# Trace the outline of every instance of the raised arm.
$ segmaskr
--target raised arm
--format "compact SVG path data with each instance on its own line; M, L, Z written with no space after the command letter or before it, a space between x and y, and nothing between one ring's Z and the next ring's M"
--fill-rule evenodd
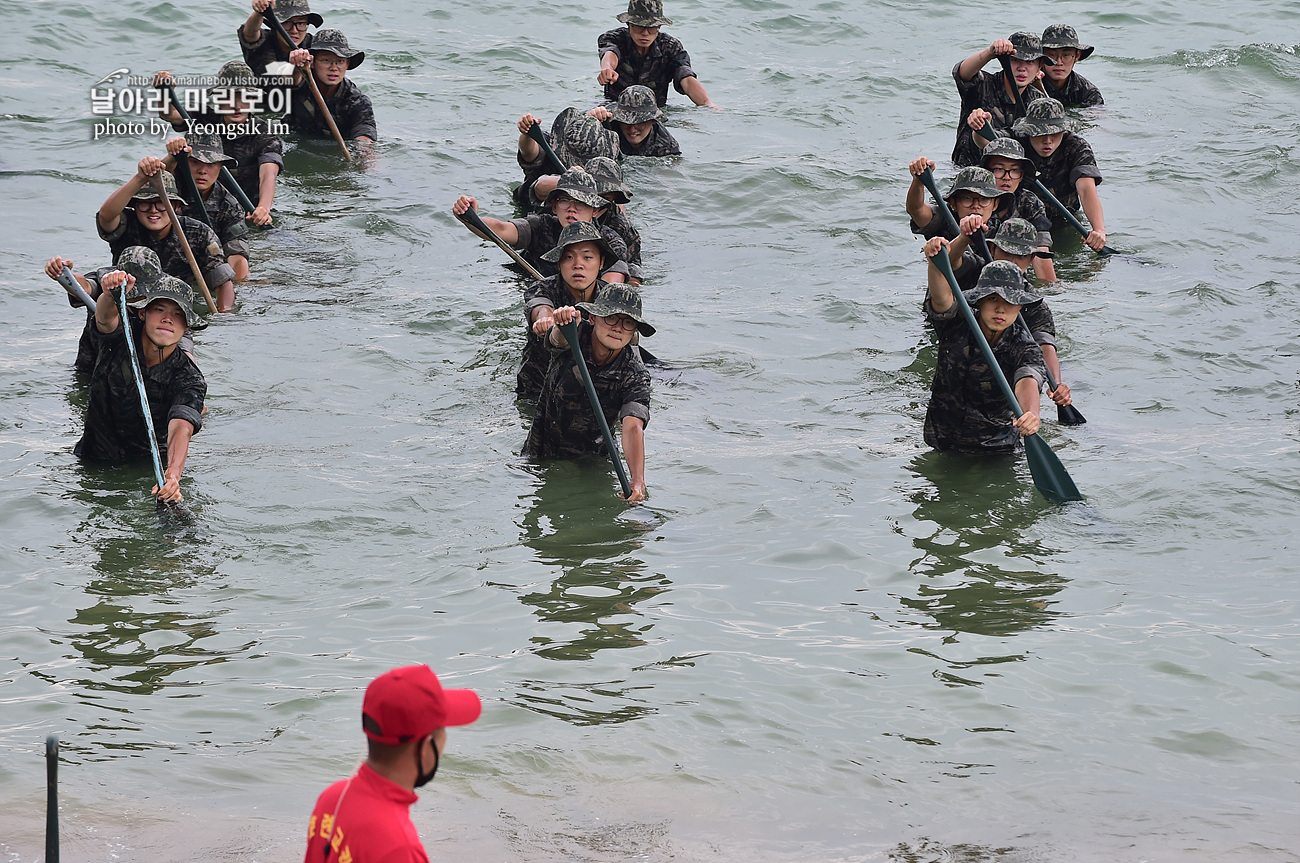
M117 304L116 292L124 285L128 293L135 283L134 277L122 271L115 271L107 274L101 279L102 292L96 301L95 318L96 327L100 333L108 334L117 330L121 322Z
M921 229L925 229L936 215L926 200L926 190L919 177L927 169L933 171L936 163L925 157L918 157L909 164L909 171L912 179L907 192L905 200L906 211L914 223Z
M138 164L136 174L108 197L97 213L97 222L103 231L110 234L118 228L123 211L137 192L149 183L150 178L165 167L162 160L152 156L145 156Z
M541 149L538 143L531 138L528 133L532 126L540 123L532 113L527 113L518 120L517 127L520 133L518 141L518 149L521 159L525 162L535 162L541 154Z
M952 308L955 302L950 286L945 276L929 259L951 244L944 237L934 237L927 241L923 247L923 251L927 260L927 271L928 293L931 307L934 312L941 314Z
M480 216L485 225L495 233L503 241L514 248L519 241L518 230L512 222L499 220L491 217ZM453 214L459 217L471 209L477 214L477 203L474 198L467 196L460 196L453 205ZM485 240L492 239L467 224L466 227L474 234Z
M242 27L242 34L244 41L251 44L258 41L263 23L263 12L269 7L273 5L272 0L252 0L252 12L246 20Z
M960 63L958 69L958 75L964 83L973 79L985 65L1000 55L1014 53L1015 49L1011 42L1005 38L993 41L989 47L971 55Z

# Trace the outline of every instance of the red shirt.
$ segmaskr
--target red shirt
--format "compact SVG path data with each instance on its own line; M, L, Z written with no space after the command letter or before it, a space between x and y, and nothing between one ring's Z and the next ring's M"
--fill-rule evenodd
M325 790L317 800L309 825L308 840L304 863L428 863L428 859L409 816L409 808L419 797L380 775L364 763L352 779L338 781ZM326 858L327 840L331 847Z

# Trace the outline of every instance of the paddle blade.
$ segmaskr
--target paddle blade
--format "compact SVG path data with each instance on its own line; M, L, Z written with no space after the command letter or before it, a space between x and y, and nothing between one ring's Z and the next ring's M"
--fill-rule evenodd
M1050 500L1059 503L1084 500L1068 473L1051 448L1037 433L1024 438L1028 463L1035 486Z
M1058 422L1064 425L1081 425L1087 422L1085 417L1072 405L1058 406L1057 405Z

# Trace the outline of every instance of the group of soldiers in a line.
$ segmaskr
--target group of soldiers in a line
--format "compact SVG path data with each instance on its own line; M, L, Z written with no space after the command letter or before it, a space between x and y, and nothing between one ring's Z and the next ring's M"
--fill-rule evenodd
M1102 105L1102 95L1073 66L1093 53L1092 46L1080 44L1074 28L1055 24L1041 34L1019 31L958 63L952 71L961 99L961 115L952 160L958 167L942 202L928 203L923 183L936 164L923 156L909 163L912 180L905 199L913 233L924 235L929 287L924 312L937 333L939 354L923 431L926 443L941 450L971 453L1005 453L1018 449L1021 437L1038 430L1040 391L1046 380L1058 382L1048 393L1057 406L1071 405L1070 389L1062 379L1056 348L1056 327L1049 305L1030 288L1028 270L1045 282L1056 281L1051 234L1062 207L1072 214L1081 208L1089 226L1083 243L1099 253L1107 243L1098 188L1102 178L1089 143L1074 132L1065 109ZM947 278L931 260L945 250L958 283L1024 412L1016 419L995 383L993 374L959 312ZM988 72L983 67L998 58L1004 71ZM940 210L944 204L952 212L955 227Z
M236 31L244 59L226 62L215 75L215 86L193 94L200 98L177 101L170 72L158 72L153 83L166 97L161 115L182 135L165 142L165 157L144 156L132 177L108 197L95 216L98 233L109 245L112 264L72 275L93 302L77 353L76 370L89 377L90 395L84 433L74 452L86 462L115 464L150 458L149 438L127 357L126 332L135 340L165 481L153 491L163 501L181 501L179 485L191 436L201 429L207 384L195 361L191 332L207 325L193 310L195 296L188 282L205 287L216 312L229 312L235 305L235 286L248 277L251 252L249 225L269 227L278 178L284 167L281 128L312 138L332 135L322 102L340 133L364 157L378 136L371 102L345 74L366 59L337 29L306 30L324 22L304 0L252 0L252 13ZM56 280L73 261L57 256L47 263L46 273ZM292 45L263 23L272 6ZM124 288L136 317L122 321L117 293ZM278 103L288 108L282 119L267 116L258 109ZM74 308L83 303L70 294ZM278 88L280 98L267 98Z

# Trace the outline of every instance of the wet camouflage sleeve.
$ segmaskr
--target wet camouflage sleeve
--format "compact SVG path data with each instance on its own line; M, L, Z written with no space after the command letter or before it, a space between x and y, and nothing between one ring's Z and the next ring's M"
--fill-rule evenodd
M1104 100L1098 88L1085 78L1074 71L1067 77L1065 84L1059 88L1054 87L1046 77L1039 80L1047 94L1061 102L1067 108L1091 107L1103 105Z
M223 254L228 258L233 255L241 255L247 259L251 258L251 250L248 238L248 228L243 208L232 194L218 183L204 204L214 231L222 245Z
M992 125L1001 134L1008 133L1012 124L1023 115L1014 98L1007 95L1003 82L1003 72L992 73L982 70L969 81L962 81L959 72L960 62L953 67L952 74L961 99L960 114L958 120L956 143L951 158L958 167L979 165L982 159L982 150L967 122L967 118L974 109L981 108L993 114ZM1026 104L1044 98L1044 93L1030 85L1023 94Z
M1079 211L1080 205L1076 182L1081 177L1092 177L1098 186L1102 183L1102 177L1090 146L1086 140L1070 132L1066 132L1058 149L1046 161L1033 150L1028 138L1018 137L1036 167L1039 180L1061 203L1072 211ZM1049 202L1043 201L1048 213L1055 221L1059 215Z
M608 228L614 232L622 239L626 246L626 260L628 264L628 274L630 278L643 279L641 253L641 238L639 232L624 211L616 205L612 204L598 221L602 228Z
M926 301L927 318L935 329L939 344L938 357L924 424L924 441L936 449L970 453L1004 453L1014 451L1021 446L1020 435L1012 425L1014 417L983 355L955 305L945 313L935 313ZM993 346L995 358L1012 387L1024 377L1032 378L1041 386L1047 375L1041 351L1028 334L1017 327L1005 331Z
M539 396L551 359L551 353L547 348L543 337L539 337L532 332L530 316L533 309L543 306L553 309L572 304L572 298L558 273L539 281L535 281L526 288L524 296L524 312L526 331L526 339L517 375L516 390L517 398L533 400Z
M113 333L104 334L92 325L90 337L96 353L83 435L75 450L80 459L117 464L151 458L147 434L124 336L124 326L120 323ZM164 464L167 457L167 430L171 418L190 422L196 435L202 428L202 410L206 393L206 383L199 369L183 350L177 348L167 360L152 367L141 366L157 443ZM132 337L139 340L139 326L132 324Z
M548 345L552 356L524 451L531 458L574 458L591 454L605 454L602 434L570 349ZM613 434L617 435L623 417L635 416L648 426L651 391L648 372L635 351L624 348L614 361L605 366L595 366L591 356L591 326L584 323L579 325L579 340L602 410Z
M613 51L619 59L617 64L618 80L605 86L604 93L606 101L615 101L623 90L632 85L644 85L654 92L657 104L661 107L666 104L669 84L680 93L685 93L682 83L686 78L697 77L691 65L689 54L678 40L661 32L644 57L636 53L628 29L623 27L605 33L598 37L598 53L601 58L608 52Z
M1023 307L1021 313L1030 330L1035 342L1040 345L1056 346L1056 332L1053 313L1045 300L1041 300Z

